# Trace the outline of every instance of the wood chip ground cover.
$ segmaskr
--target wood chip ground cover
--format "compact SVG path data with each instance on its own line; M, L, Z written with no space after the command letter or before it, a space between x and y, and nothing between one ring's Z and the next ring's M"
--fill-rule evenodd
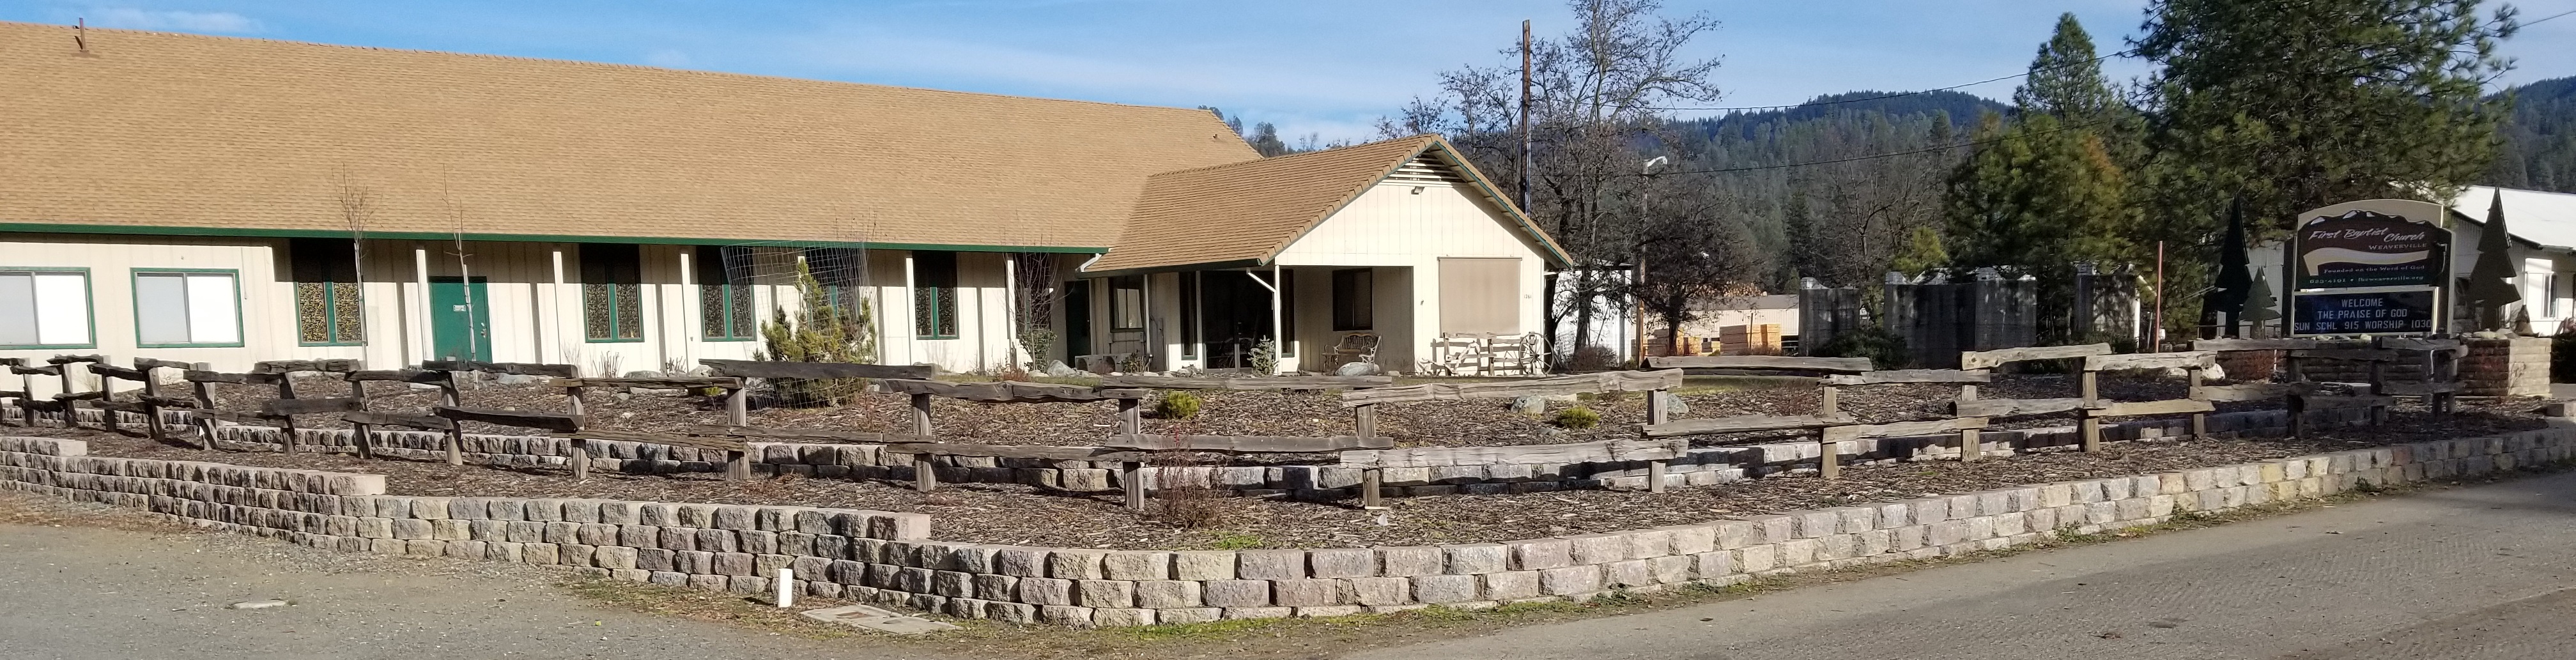
M1642 437L1636 426L1646 421L1645 395L1616 393L1548 403L1550 413L1580 404L1601 413L1601 423L1589 429L1558 428L1545 416L1512 413L1507 399L1381 405L1376 428L1401 446L1476 446L1571 443ZM1145 419L1145 431L1152 434L1305 436L1354 434L1352 412L1339 404L1338 392L1201 391L1203 411L1188 420ZM1116 407L1103 403L991 404L934 398L933 427L939 436L987 444L1092 445L1117 432ZM1817 413L1822 397L1811 379L1695 377L1678 394L1690 409L1676 419ZM726 423L720 400L670 389L627 392L591 387L583 399L593 428L638 431ZM752 426L909 433L913 426L908 395L860 393L843 406L807 408L762 407L749 414ZM1940 385L1876 385L1841 388L1838 407L1866 424L1946 418L1960 388ZM536 385L489 385L464 391L464 406L530 411L569 412L561 389ZM1981 389L1981 399L2076 397L2074 380L2063 375L2008 375ZM2105 375L2100 381L2101 396L2114 401L2146 401L2181 398L2186 389L2179 379ZM425 411L439 402L437 390L371 383L368 404L375 411ZM249 411L276 397L274 387L218 384L214 387L220 409ZM349 383L319 376L297 380L299 395L306 398L348 396ZM299 427L346 428L335 414L298 416ZM2004 421L1997 428L2063 425L2067 416ZM1710 436L1694 440L1703 446L1761 440L1771 436ZM527 431L468 421L469 433L515 434ZM2221 410L2263 406L2228 402Z
M2458 415L2438 419L2401 407L2386 426L2332 430L2307 439L2179 440L2111 443L2099 454L2050 451L1969 463L1930 461L1848 467L1840 480L1823 480L1799 472L1708 487L1677 488L1663 494L1586 490L1497 495L1390 498L1383 514L1358 510L1348 503L1241 498L1221 499L1217 525L1187 529L1123 509L1114 494L1067 494L1014 485L954 484L925 495L900 483L784 477L733 483L707 473L652 476L595 473L589 481L575 482L562 467L500 468L326 455L196 450L86 429L7 429L12 434L78 437L92 441L92 454L387 474L390 493L402 495L553 497L840 507L929 513L934 519L934 538L982 543L1136 549L1341 547L1479 542L1644 528L1744 515L1939 495L2054 481L2110 477L2220 465L2330 451L2540 428L2541 419L2523 412L2531 402L2473 404Z

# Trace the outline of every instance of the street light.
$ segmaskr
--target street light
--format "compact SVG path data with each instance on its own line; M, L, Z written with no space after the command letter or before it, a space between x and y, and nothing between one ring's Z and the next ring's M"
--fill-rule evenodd
M1644 254L1641 250L1636 256L1632 278L1632 312L1639 367L1643 368L1649 342L1645 335L1646 328L1641 295L1635 292L1642 291L1645 274ZM1668 156L1658 156L1644 161L1641 168L1641 176L1647 177L1648 186L1641 194L1641 219L1650 208L1652 188L1651 178L1654 167L1670 163Z

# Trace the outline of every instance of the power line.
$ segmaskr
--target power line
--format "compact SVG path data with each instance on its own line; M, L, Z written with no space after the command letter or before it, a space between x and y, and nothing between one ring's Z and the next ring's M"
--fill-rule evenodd
M2521 23L2519 27L2526 27L2534 25L2570 15L2576 15L2576 10L2572 10L2564 12L2528 22Z
M2000 136L1986 139L1906 151L1875 154L1847 158L1769 165L1697 170L1682 170L1633 175L1638 176L1661 176L1675 174L1712 174L1748 172L1853 162L1938 152L1961 148L1980 146L2110 124L2109 119L2079 124L2073 124L2045 131Z

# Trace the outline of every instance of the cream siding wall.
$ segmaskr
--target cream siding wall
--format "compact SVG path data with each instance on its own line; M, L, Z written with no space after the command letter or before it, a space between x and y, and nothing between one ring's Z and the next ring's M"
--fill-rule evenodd
M1462 184L1381 182L1302 237L1280 255L1278 262L1287 266L1373 267L1378 293L1375 324L1385 343L1381 346L1379 364L1393 371L1413 371L1429 354L1429 343L1439 333L1438 259L1445 257L1509 257L1521 259L1520 290L1521 332L1537 332L1542 325L1540 298L1546 266L1541 247L1507 225L1509 217ZM1299 277L1301 357L1318 368L1341 334L1330 330L1330 268L1306 268Z
M642 341L596 342L586 339L579 244L563 243L467 242L461 265L454 242L385 240L365 241L364 300L365 344L358 346L300 346L287 240L264 238L128 236L72 234L11 234L0 237L0 268L79 268L88 270L93 347L0 350L0 355L37 362L65 353L99 353L122 365L139 356L210 364L217 370L242 371L263 360L357 358L376 368L416 364L432 350L423 277L451 277L467 272L486 281L477 303L489 316L494 361L569 363L590 374L693 367L698 359L749 359L762 346L759 341L706 341L690 246L648 245L639 247L645 325ZM955 372L997 366L1010 360L1009 297L1002 253L960 253L959 340L914 340L910 291L903 285L906 251L871 251L869 268L880 336L880 361L895 364L929 362ZM235 270L243 345L236 347L140 348L136 340L132 273L159 268ZM794 251L762 253L753 288L755 312L766 322L773 307L800 305L793 279ZM38 395L55 393L53 379L37 379ZM83 375L75 387L95 385Z

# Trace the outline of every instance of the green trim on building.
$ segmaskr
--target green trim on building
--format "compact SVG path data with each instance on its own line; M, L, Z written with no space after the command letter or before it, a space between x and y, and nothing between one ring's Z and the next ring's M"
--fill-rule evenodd
M936 250L970 252L1015 252L1093 254L1106 253L1107 247L970 245L836 241L756 240L702 238L527 234L466 233L463 240L476 241L681 245L747 245L789 247L836 247L881 250ZM0 223L0 232L283 238L350 238L347 230L318 230L65 224L61 223ZM437 232L367 232L364 237L371 240L456 240L456 234Z

